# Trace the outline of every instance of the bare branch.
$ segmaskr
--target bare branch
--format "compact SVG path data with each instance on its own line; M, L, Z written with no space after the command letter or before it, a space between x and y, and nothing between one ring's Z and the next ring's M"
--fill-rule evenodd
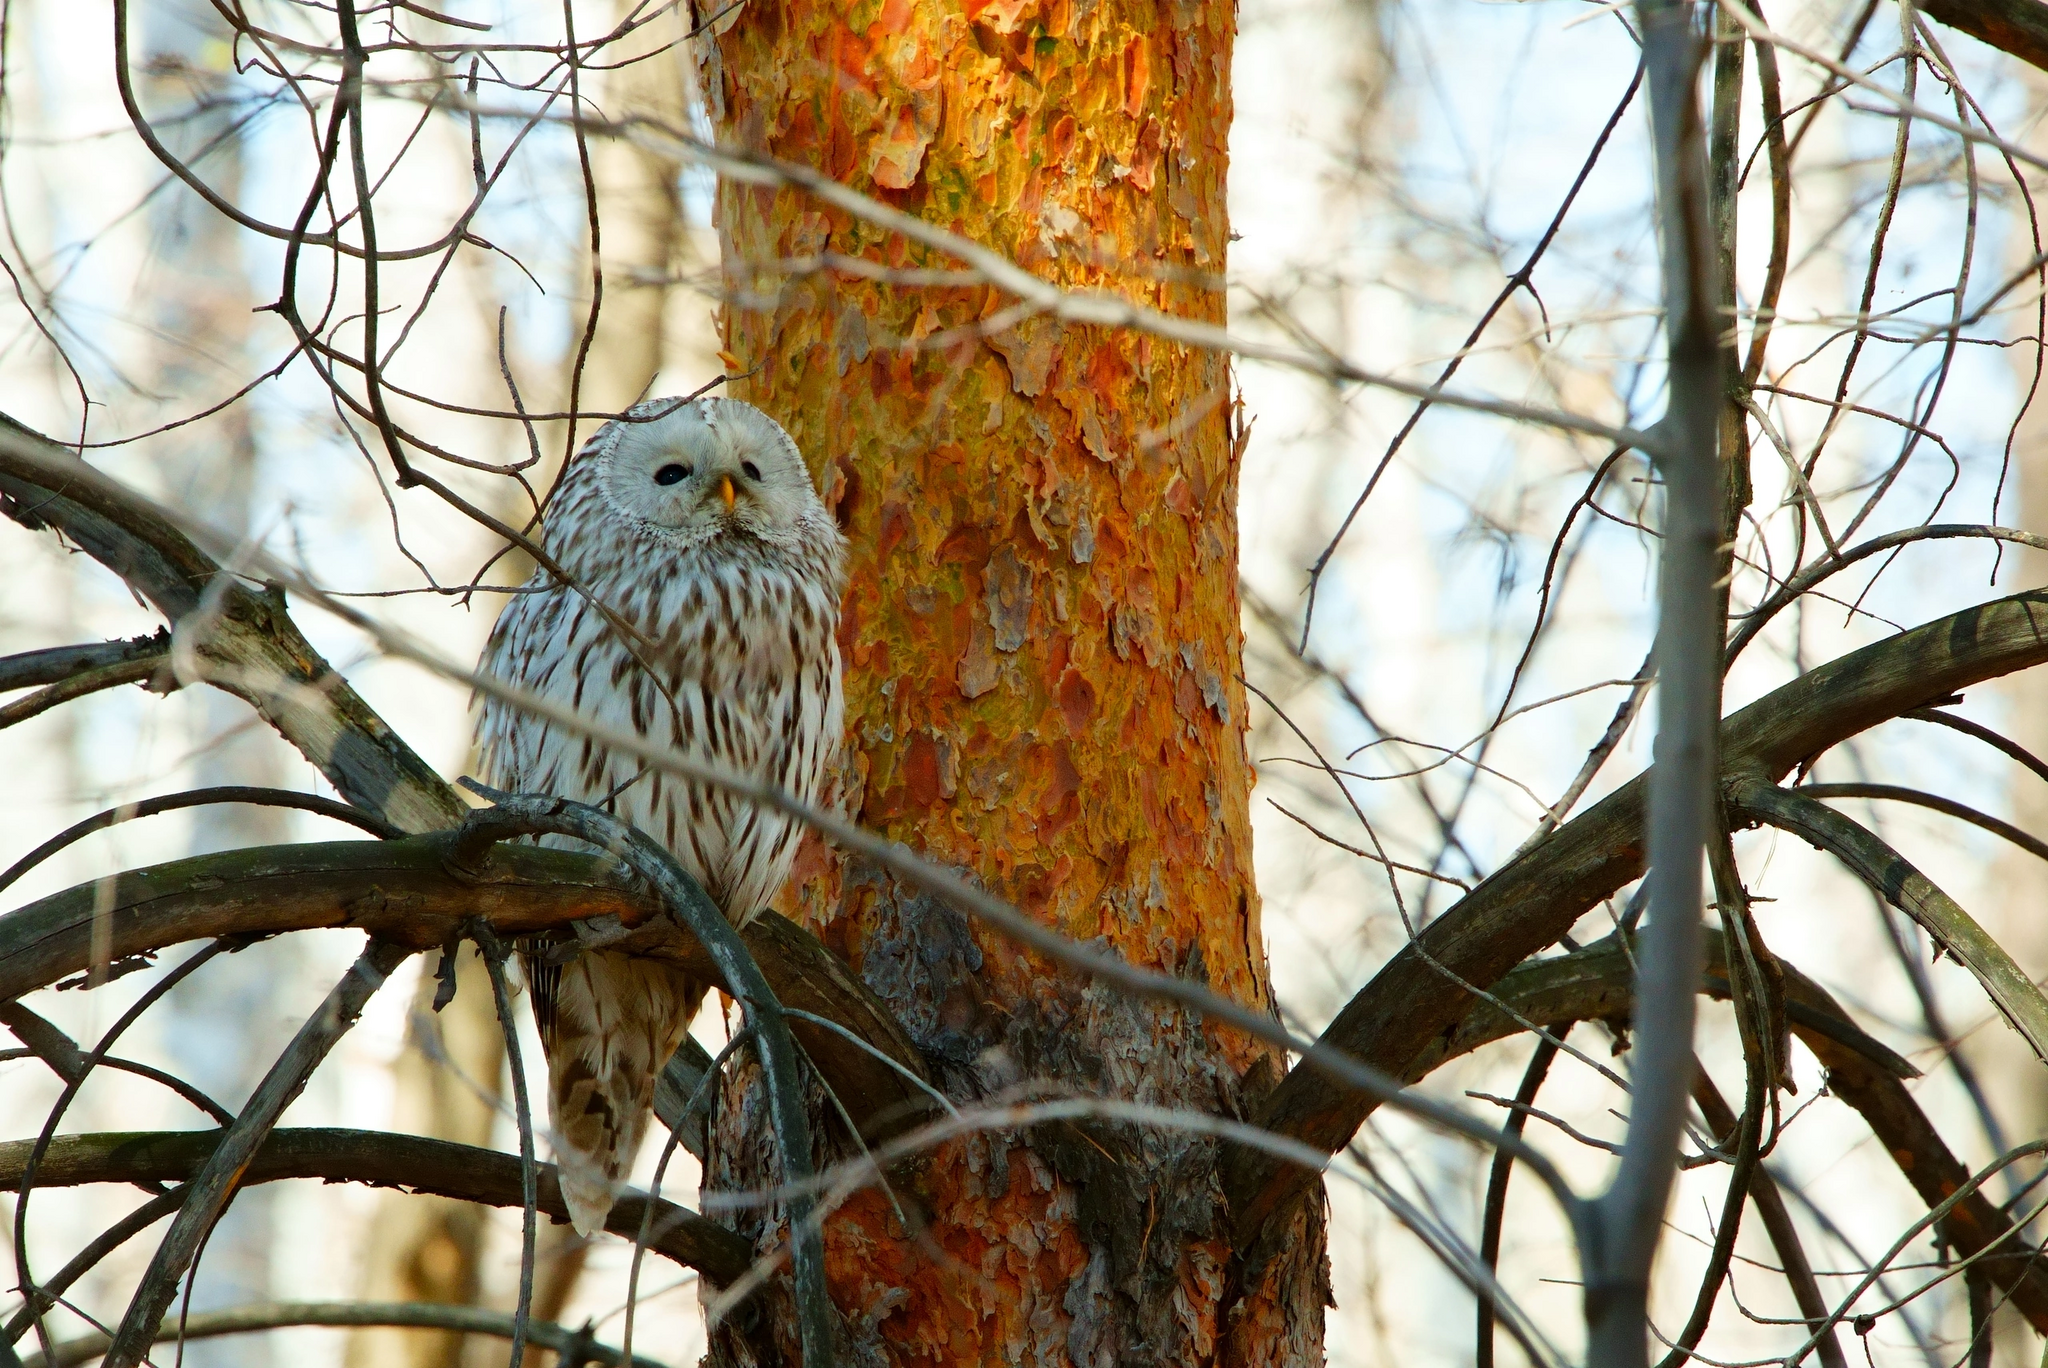
M305 811L346 823L389 840L402 835L401 831L369 813L318 796L277 789L242 786L221 786L177 793L120 805L86 818L49 839L0 874L0 890L4 890L37 865L86 836L124 822L196 806L242 803Z
M49 685L90 670L147 659L160 660L167 657L170 641L168 632L161 629L155 634L123 640L44 649L0 658L0 691Z
M1664 483L1655 664L1659 703L1654 765L1647 779L1650 917L1637 963L1634 1090L1621 1164L1596 1206L1600 1238L1597 1254L1582 1255L1588 1363L1594 1368L1639 1368L1647 1362L1648 1285L1686 1120L1694 1059L1695 993L1700 961L1701 859L1712 830L1724 612L1717 589L1725 502L1719 457L1719 431L1727 377L1716 305L1721 296L1710 206L1706 134L1696 89L1707 47L1693 32L1690 7L1665 0L1637 0L1653 135L1669 395L1656 467Z
M1896 785L1851 782L1839 783L1800 784L1794 791L1812 799L1855 798L1904 802L1963 820L1995 835L2039 858L2048 861L2048 844L2013 825L1962 803L1920 790Z
M1775 1180L1760 1163L1749 1174L1749 1198L1756 1206L1808 1329L1817 1328L1829 1313L1812 1268ZM1718 1134L1731 1133L1737 1118L1704 1069L1695 1073L1694 1099L1708 1125ZM1824 1368L1846 1368L1846 1359L1832 1329L1817 1342L1816 1351Z
M1827 1070L1830 1090L1861 1115L1901 1173L1930 1208L1948 1200L1969 1177L1906 1087L1919 1071L1857 1027L1827 992L1784 961L1786 1013L1790 1028ZM1495 993L1523 1015L1555 1031L1581 1020L1626 1021L1631 1010L1633 972L1628 954L1612 936L1585 949L1520 966L1495 985ZM1940 1216L1938 1227L1945 1242L1961 1256L1981 1255L1988 1274L2036 1328L2048 1333L2048 1259L2024 1240L2022 1231L1982 1194L1975 1192ZM1414 1066L1416 1078L1486 1043L1516 1035L1522 1029L1497 1009L1482 1003L1440 1049ZM1720 999L1731 998L1723 940L1717 928L1706 931L1707 963L1700 990Z
M505 1339L514 1334L514 1317L480 1307L420 1303L338 1302L260 1303L191 1316L179 1328L178 1339L192 1340L297 1326L374 1327L409 1327L450 1330ZM624 1362L618 1350L591 1339L589 1332L547 1322L530 1322L523 1328L534 1345L555 1351L560 1362L586 1362L610 1367ZM23 1361L22 1368L75 1368L105 1354L110 1344L109 1336L94 1334L58 1343L50 1360L36 1354ZM661 1362L636 1353L631 1361L642 1368L663 1368Z
M104 1360L115 1368L135 1368L145 1357L165 1311L201 1247L238 1188L245 1168L283 1111L303 1089L312 1072L359 1017L364 1005L411 951L373 938L354 964L285 1049L188 1184L186 1198L151 1261Z
M441 833L395 841L322 843L223 852L122 873L53 895L0 916L0 1002L49 985L89 966L95 915L103 917L115 962L146 956L187 940L351 925L418 952L444 945L473 916L507 939L555 929L607 941L608 947L664 958L710 981L720 972L696 942L661 916L661 905L613 860L516 844L496 845L479 868L458 879L443 866L454 836ZM930 1108L921 1091L905 1081L905 1073L927 1078L923 1059L888 1011L842 961L789 920L768 912L741 934L782 1001L831 1020L861 1039L859 1048L834 1032L798 1021L794 1028L805 1049L864 1128L879 1136L916 1123ZM887 1056L886 1065L867 1052L869 1046Z
M2043 1061L2048 1063L2048 998L2008 953L1944 892L1867 829L1796 789L1786 789L1754 777L1740 777L1728 787L1730 807L1747 819L1781 828L1836 856L1876 892L1919 924L1947 954L1970 969L2000 1012Z
M451 1142L381 1132L331 1128L289 1128L273 1131L250 1159L240 1181L246 1185L289 1179L360 1183L514 1209L523 1204L519 1157ZM34 1175L38 1188L89 1184L185 1182L199 1170L220 1140L221 1131L78 1133L54 1138ZM739 1235L686 1208L657 1200L648 1248L722 1286L741 1276L753 1260L753 1249ZM638 1233L647 1198L628 1191L615 1203L605 1229L629 1241ZM554 1164L536 1165L537 1207L559 1223L568 1219ZM0 1191L18 1190L31 1142L0 1143Z
M208 680L245 698L351 802L408 831L432 830L456 824L468 807L321 658L287 615L280 595L255 593L200 550L161 510L43 438L0 414L0 489L8 516L29 527L52 527L76 543L150 601L176 627L210 618L194 649L209 665Z
M1783 776L1801 760L1881 722L1978 683L2048 661L2048 591L2029 591L1967 609L1840 657L1782 686L1721 723L1720 752L1724 771ZM1552 944L1584 913L1642 873L1645 787L1639 776L1495 872L1417 936L1432 956L1472 983L1490 986L1523 960ZM1440 979L1414 947L1403 947L1341 1011L1320 1040L1378 1068L1407 1073L1439 1034L1454 1027L1471 1006L1471 997ZM1335 1152L1379 1103L1315 1070L1296 1067L1265 1100L1257 1115L1262 1127ZM1306 1183L1286 1167L1241 1150L1230 1157L1227 1184L1238 1247L1247 1248Z

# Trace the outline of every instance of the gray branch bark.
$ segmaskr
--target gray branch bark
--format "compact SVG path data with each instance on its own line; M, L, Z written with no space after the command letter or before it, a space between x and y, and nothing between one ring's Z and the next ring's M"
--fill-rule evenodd
M295 1178L395 1188L506 1209L523 1205L519 1157L451 1142L382 1132L332 1128L286 1128L273 1131L251 1157L240 1179L245 1186ZM199 1171L222 1137L219 1130L72 1134L54 1138L34 1175L37 1188L104 1183L181 1183ZM715 1285L725 1286L745 1273L754 1255L746 1240L698 1213L665 1200L654 1200L647 1247L681 1266L696 1269ZM616 1201L605 1228L629 1241L638 1236L649 1198L629 1191ZM536 1165L536 1200L539 1209L558 1222L568 1219L554 1164ZM0 1191L18 1191L33 1141L0 1143Z

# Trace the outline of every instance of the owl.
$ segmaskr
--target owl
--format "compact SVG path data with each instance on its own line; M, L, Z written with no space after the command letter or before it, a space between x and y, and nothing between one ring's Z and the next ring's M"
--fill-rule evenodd
M740 774L775 784L808 803L821 801L840 746L843 712L837 629L845 544L788 433L759 409L734 399L644 401L600 429L567 465L545 524L544 547L577 582L572 587L541 568L500 615L481 662L483 671L590 717ZM686 1032L708 985L659 962L596 950L554 968L529 957L528 975L548 1064L550 1113L565 1202L579 1235L601 1229L643 1135L657 1074ZM792 819L705 784L687 782L495 699L484 700L477 729L479 764L495 787L601 804L664 845L737 927L760 914L787 878L802 831ZM639 632L633 642L592 601Z

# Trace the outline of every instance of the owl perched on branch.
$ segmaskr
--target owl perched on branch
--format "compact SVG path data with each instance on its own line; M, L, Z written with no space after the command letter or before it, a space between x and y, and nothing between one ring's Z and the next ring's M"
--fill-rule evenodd
M572 587L541 568L501 614L481 661L486 672L598 720L816 802L822 797L842 739L842 698L837 633L844 542L788 433L759 409L734 399L648 400L599 430L567 466L545 525L544 547L577 582ZM583 953L558 968L528 960L535 1010L548 1059L550 1107L565 1200L579 1235L600 1230L644 1132L656 1076L684 1035L709 986L659 962L599 951ZM802 832L793 820L708 785L685 781L492 698L482 706L477 745L490 784L605 805L667 847L737 927L762 912L787 877Z

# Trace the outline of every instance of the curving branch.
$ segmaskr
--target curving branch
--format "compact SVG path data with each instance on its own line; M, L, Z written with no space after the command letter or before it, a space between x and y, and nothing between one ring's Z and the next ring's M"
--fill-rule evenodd
M1861 1115L1898 1169L1930 1209L1948 1200L1971 1179L1904 1085L1918 1070L1856 1026L1829 993L1782 959L1788 1025L1827 1071L1830 1091ZM1633 969L1629 952L1612 935L1579 951L1521 965L1494 985L1492 992L1513 1013L1553 1033L1583 1019L1626 1023L1632 1010ZM1979 1264L2034 1327L2048 1333L2048 1261L1982 1192L1973 1192L1937 1221L1941 1237L1960 1258L1991 1251ZM1475 1049L1527 1029L1500 1008L1482 1002L1451 1036L1410 1070L1415 1078ZM1731 998L1724 940L1716 927L1705 928L1706 969L1700 990L1717 999ZM1768 1226L1790 1224L1757 1199ZM1759 1169L1752 1175L1752 1197L1769 1178Z
M548 931L568 932L580 941L666 959L711 982L723 981L711 959L615 860L591 854L500 844L458 878L444 864L456 838L449 832L389 841L347 841L226 851L126 872L55 894L0 916L0 1002L84 972L91 960L94 915L103 916L113 963L133 962L185 941L350 925L413 951L444 946L472 916L506 939ZM748 925L741 937L783 1004L827 1019L854 1037L794 1018L791 1029L869 1139L885 1138L920 1122L931 1110L927 1097L910 1079L929 1080L924 1059L885 1007L846 964L789 920L769 912Z
M1401 949L1343 1009L1319 1040L1381 1070L1406 1075L1438 1037L1456 1031L1474 1002L1470 993L1432 967L1439 963L1466 982L1485 988L1568 933L1574 921L1643 872L1646 785L1639 776L1509 861ZM1788 683L1722 721L1719 746L1723 774L1752 772L1775 781L1804 759L1878 724L1974 685L2048 661L2048 591L2034 590L1980 604L1844 655ZM1374 1096L1322 1070L1296 1066L1263 1102L1255 1119L1260 1127L1334 1154L1379 1103ZM1271 1249L1262 1238L1286 1227L1276 1219L1314 1183L1314 1176L1241 1147L1227 1158L1226 1185L1235 1242L1254 1265Z
M520 1158L461 1144L390 1133L337 1128L286 1128L273 1131L251 1157L240 1179L244 1186L288 1179L315 1179L396 1188L497 1207L518 1208L523 1202ZM52 1139L33 1180L38 1188L104 1183L183 1183L199 1171L220 1141L221 1130L72 1134ZM742 1237L696 1212L661 1199L653 1199L648 1248L722 1286L742 1276L753 1261L753 1248ZM607 1230L630 1241L638 1235L651 1199L629 1190L617 1200L607 1221ZM538 1209L559 1222L568 1219L554 1165L536 1164ZM0 1191L18 1191L33 1141L0 1144Z
M2043 780L2048 780L2048 764L2009 738L1973 720L1953 715L1938 708L1926 708L1906 711L1902 717L1937 725L1969 735L1997 749Z
M27 528L54 530L92 555L151 603L172 625L172 661L182 682L191 682L191 672L247 701L315 766L349 802L411 832L455 826L469 807L315 651L285 610L282 592L253 589L235 574L222 568L151 503L80 460L65 449L0 413L0 512Z
M91 1059L66 1033L17 1000L0 1002L0 1025L4 1025L67 1084L77 1082L91 1067ZM97 1061L100 1065L157 1082L224 1126L233 1120L233 1114L191 1083L166 1071L147 1064L102 1054Z
M115 1368L134 1368L144 1361L165 1312L214 1227L240 1187L244 1171L282 1113L301 1092L315 1069L358 1019L367 1002L411 952L372 938L349 970L272 1065L185 1188L185 1198L151 1260L113 1338L105 1361Z
M595 807L550 796L491 793L496 805L470 814L448 856L451 869L466 873L480 866L497 843L544 833L581 839L612 851L660 894L669 918L686 926L718 969L718 976L741 1006L748 1030L752 1032L783 1173L801 1356L805 1368L827 1368L833 1358L835 1312L826 1281L822 1221L812 1220L815 1198L807 1189L813 1175L812 1141L796 1047L782 1005L734 926L672 854L634 827ZM522 1268L521 1317L529 1298L524 1275L532 1259L531 1190L529 1185L526 1253ZM493 973L501 1014L507 1010L495 961ZM512 1368L517 1368L522 1339L515 1338ZM523 1161L530 1174L531 1148L523 1149Z
M2043 860L2048 860L2048 844L2012 824L1956 801L1909 787L1884 784L1846 783L1801 784L1791 791L1809 799L1850 798L1896 801L1919 806L1972 824Z
M1751 1168L1748 1181L1749 1199L1756 1207L1808 1331L1822 1330L1830 1312L1776 1181L1760 1163ZM1738 1118L1704 1069L1695 1069L1694 1100L1714 1134L1732 1134ZM1833 1326L1827 1325L1814 1349L1824 1368L1848 1368Z
M192 1315L159 1335L159 1342L173 1339L183 1341L301 1326L426 1328L511 1339L514 1317L479 1307L424 1303L344 1302L290 1302L257 1304ZM558 1362L612 1366L624 1361L619 1350L591 1339L589 1326L577 1331L551 1322L532 1321L523 1327L532 1344L556 1352ZM105 1354L111 1342L105 1334L94 1334L58 1343L50 1359L36 1354L23 1361L22 1368L77 1368ZM664 1368L661 1363L636 1352L631 1361L640 1368Z
M55 1306L69 1286L99 1265L100 1261L135 1235L178 1209L185 1196L184 1185L169 1189L127 1213L85 1245L55 1274L35 1279L32 1287L23 1287L24 1303L0 1330L0 1346L12 1346L42 1314ZM16 1368L19 1362L0 1355L0 1368Z
M1632 1006L1632 942L1626 946L1614 934L1567 954L1528 961L1502 978L1492 990L1501 1005L1479 1001L1465 1019L1411 1063L1406 1076L1412 1083L1480 1047L1524 1033L1532 1025L1549 1030L1589 1019L1626 1026ZM1854 1024L1826 990L1782 959L1787 1022L1802 1039L1825 1038L1838 1050L1854 1053L1890 1077L1903 1080L1920 1077L1918 1068ZM1700 991L1718 1000L1733 999L1724 935L1718 927L1703 928L1704 960Z
M1783 788L1752 776L1741 776L1728 789L1730 808L1752 823L1761 822L1788 832L1837 857L1877 893L1920 925L1942 950L1971 970L1994 1004L2040 1058L2048 1062L2048 998L1994 938L1985 932L1957 903L1895 851L1861 825L1798 790Z
M0 873L0 890L10 886L34 867L90 834L133 820L198 806L239 803L304 811L342 822L388 840L405 834L370 813L319 796L280 789L248 786L214 786L127 803L93 814L47 840Z
M1954 28L2039 69L2048 70L2048 7L2036 0L1922 0L1919 6L1929 17L1949 27Z

